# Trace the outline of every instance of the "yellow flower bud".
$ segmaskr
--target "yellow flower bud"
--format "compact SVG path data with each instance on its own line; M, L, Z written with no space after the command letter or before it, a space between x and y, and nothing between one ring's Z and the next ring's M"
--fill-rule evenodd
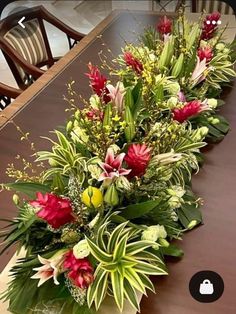
M187 229L189 230L193 229L198 223L196 220L193 220L188 224Z
M73 126L73 122L71 121L69 121L66 126L66 130L68 133L72 130Z
M19 203L19 196L16 194L14 194L13 197L13 201L15 204L16 205L20 204Z
M97 208L101 206L103 202L103 196L101 191L97 188L90 186L82 193L82 201L85 205L89 207L93 207Z
M170 245L168 241L166 239L162 238L161 239L160 237L159 242L162 247L168 247Z

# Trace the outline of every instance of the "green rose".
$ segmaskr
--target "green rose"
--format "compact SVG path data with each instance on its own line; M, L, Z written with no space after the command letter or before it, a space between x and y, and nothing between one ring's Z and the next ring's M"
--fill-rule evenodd
M177 95L180 90L180 85L176 82L168 81L166 86L165 87L165 88L168 92L169 94L174 96Z
M147 227L147 229L143 231L142 236L142 240L152 241L155 242L159 239L161 238L165 238L167 237L167 233L164 226L160 225L155 225Z
M218 103L217 100L218 99L212 98L211 98L207 100L207 104L211 107L209 108L215 109L216 108Z
M178 98L173 96L172 96L168 99L167 104L168 108L171 109L175 108L176 107L178 102Z
M74 256L78 259L82 259L86 257L90 254L90 250L86 239L79 241L73 248L73 252Z

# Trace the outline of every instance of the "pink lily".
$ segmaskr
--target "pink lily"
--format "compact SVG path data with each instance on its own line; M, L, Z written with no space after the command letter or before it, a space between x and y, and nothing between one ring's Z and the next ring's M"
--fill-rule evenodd
M52 278L53 278L54 282L55 285L59 285L57 278L60 273L60 269L64 261L64 256L66 251L65 250L61 250L52 257L49 259L44 258L38 254L38 258L42 266L33 269L33 270L38 272L31 277L33 279L40 279L38 283L38 287L40 286L48 280Z
M104 179L106 183L110 183L113 179L118 177L128 175L131 171L131 169L128 169L122 168L122 163L126 153L122 153L115 157L114 152L112 148L108 148L106 156L105 159L105 163L100 163L100 167L105 171L100 175L98 181L104 181Z
M194 86L204 80L206 76L205 76L204 72L207 68L206 63L206 58L200 61L200 59L197 55L197 63L191 77L191 79L193 82L193 86Z
M180 102L186 102L186 98L183 92L181 91L180 90L177 94L178 98Z
M109 94L108 95L116 107L119 113L122 113L124 97L124 92L125 90L122 82L118 82L115 88L113 85L109 84L106 86L109 92Z

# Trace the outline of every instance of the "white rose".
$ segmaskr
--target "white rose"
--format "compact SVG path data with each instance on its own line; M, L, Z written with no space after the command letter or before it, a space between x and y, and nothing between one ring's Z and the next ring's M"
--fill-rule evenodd
M218 104L217 99L213 98L211 98L207 100L207 104L211 107L209 108L215 109L217 106L217 102Z
M73 248L73 252L74 256L78 259L82 259L86 257L90 254L90 250L88 246L87 241L86 239L79 241Z
M172 196L168 201L169 206L173 209L175 209L179 208L182 204L181 200L183 200L177 196Z
M178 98L176 97L172 96L168 99L167 104L168 108L172 109L175 108L178 102Z
M91 96L89 100L90 105L95 109L99 109L98 108L100 104L100 99L98 95L95 94Z
M156 55L155 57L154 53L150 53L149 56L150 59L153 63L156 59Z
M158 225L153 225L155 226L151 226L147 227L147 229L143 231L142 236L142 240L152 241L155 242L160 238L166 238L167 236L167 234L164 226Z
M180 90L180 85L176 82L168 81L166 86L165 87L165 88L168 92L170 95L177 95Z

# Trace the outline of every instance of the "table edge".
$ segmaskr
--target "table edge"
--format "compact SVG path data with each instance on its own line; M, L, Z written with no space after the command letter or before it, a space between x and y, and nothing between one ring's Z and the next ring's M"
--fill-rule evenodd
M115 9L90 32L73 48L68 52L55 64L49 69L20 95L7 107L0 114L0 130L23 109L38 93L44 89L49 82L53 79L65 68L72 62L74 58L92 42L97 36L117 19L121 14L126 12L130 14L147 14L163 16L166 15L166 12L146 11L140 10ZM168 12L167 15L175 17L177 14L173 12Z

